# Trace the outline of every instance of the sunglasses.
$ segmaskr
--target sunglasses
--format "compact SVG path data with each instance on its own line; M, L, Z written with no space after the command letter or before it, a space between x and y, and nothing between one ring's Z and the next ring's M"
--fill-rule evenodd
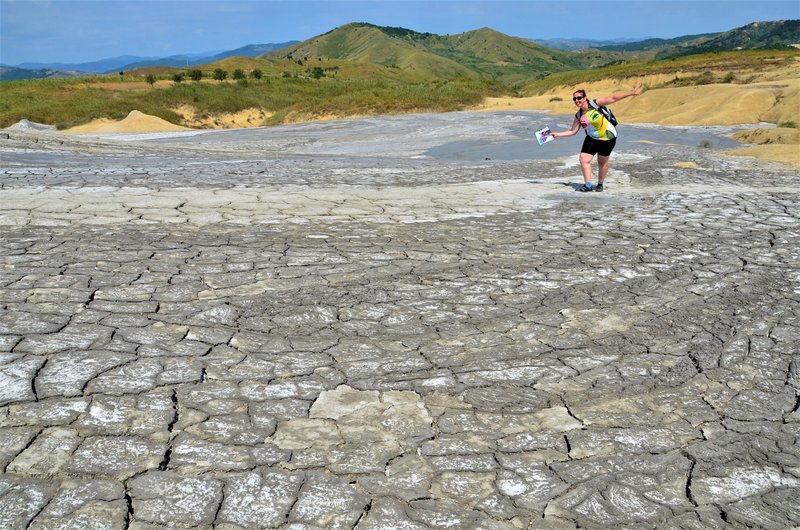
M578 96L571 99L574 101L579 101L584 99L584 96Z

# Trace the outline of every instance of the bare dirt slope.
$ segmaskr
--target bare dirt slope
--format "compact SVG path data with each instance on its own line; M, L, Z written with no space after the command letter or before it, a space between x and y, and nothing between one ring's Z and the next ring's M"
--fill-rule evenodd
M735 134L734 138L752 145L727 152L734 155L751 156L778 161L800 167L800 143L796 128L772 127L781 124L800 124L800 80L795 69L783 69L760 74L749 84L715 84L647 90L639 97L625 99L614 105L614 112L622 122L681 126L742 125L748 132ZM486 110L541 109L560 114L575 112L571 97L574 90L585 89L591 98L630 90L640 80L645 87L662 85L667 79L661 75L632 79L627 83L609 80L586 83L580 86L561 86L538 96L519 98L489 98L478 108Z

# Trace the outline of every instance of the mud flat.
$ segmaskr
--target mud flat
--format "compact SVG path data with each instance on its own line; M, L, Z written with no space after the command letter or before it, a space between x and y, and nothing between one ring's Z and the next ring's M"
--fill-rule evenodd
M512 111L337 121L242 131L72 135L10 131L0 138L0 263L0 527L195 528L498 528L784 528L800 525L800 411L800 237L794 168L755 159L719 155L726 129L630 128L614 159L606 193L579 194L578 139L548 151L529 142L541 114Z

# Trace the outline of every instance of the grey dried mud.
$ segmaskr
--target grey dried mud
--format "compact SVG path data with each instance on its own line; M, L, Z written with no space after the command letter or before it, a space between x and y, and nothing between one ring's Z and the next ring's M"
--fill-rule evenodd
M198 134L69 138L51 133L10 132L0 139L3 178L0 190L0 527L5 528L575 528L784 528L800 525L800 411L800 241L795 169L748 159L723 158L692 145L629 144L615 154L605 194L579 194L576 156L545 159L543 148L517 149L538 126L535 114L457 114L332 122L280 128ZM504 156L475 157L470 148L481 142Z

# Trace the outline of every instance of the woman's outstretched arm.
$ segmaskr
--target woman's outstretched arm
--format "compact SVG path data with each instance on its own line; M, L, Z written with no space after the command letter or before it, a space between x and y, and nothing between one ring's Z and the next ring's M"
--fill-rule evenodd
M619 93L604 97L598 98L596 100L597 104L605 106L612 104L622 99L632 96L637 96L641 94L641 83L638 83L631 91Z

